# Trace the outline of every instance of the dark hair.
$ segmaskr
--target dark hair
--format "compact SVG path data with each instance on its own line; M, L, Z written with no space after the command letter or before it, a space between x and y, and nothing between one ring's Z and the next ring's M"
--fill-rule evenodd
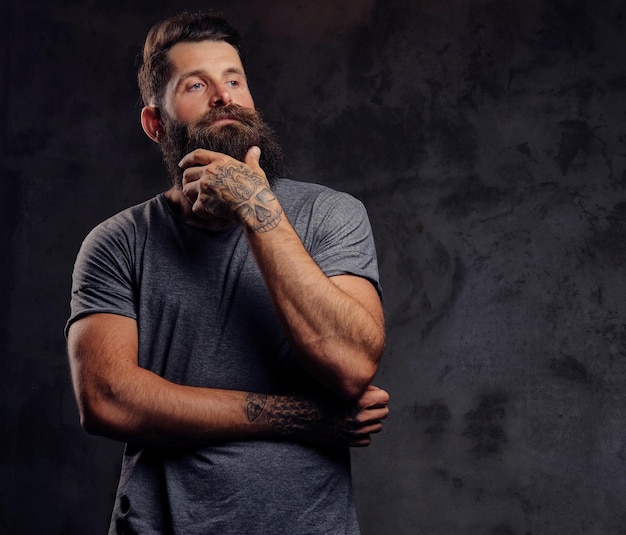
M167 53L174 45L180 42L223 41L233 46L238 52L241 58L240 37L237 31L223 18L216 14L208 12L200 12L194 13L184 12L155 24L149 31L144 45L142 61L138 73L138 83L144 105L159 105L163 96L164 89L170 74Z

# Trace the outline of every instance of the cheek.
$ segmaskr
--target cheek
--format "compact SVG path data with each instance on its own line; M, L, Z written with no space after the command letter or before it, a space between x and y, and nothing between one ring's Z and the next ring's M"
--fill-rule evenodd
M246 93L238 95L236 98L235 103L243 107L246 107L251 109L255 109L255 107L253 99L250 93L246 91Z
M206 112L206 103L201 103L199 98L197 102L193 99L188 99L182 102L179 102L172 106L173 117L178 121L176 122L187 123L196 119Z

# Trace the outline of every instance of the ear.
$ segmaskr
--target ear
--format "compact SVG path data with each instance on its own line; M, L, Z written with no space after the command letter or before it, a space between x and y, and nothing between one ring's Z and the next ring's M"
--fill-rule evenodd
M158 107L153 106L145 106L141 112L141 122L143 130L149 138L158 143L160 136L164 130L160 112Z

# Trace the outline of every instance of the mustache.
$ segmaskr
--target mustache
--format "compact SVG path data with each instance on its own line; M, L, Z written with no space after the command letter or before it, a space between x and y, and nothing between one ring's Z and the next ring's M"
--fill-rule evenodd
M230 104L226 106L211 108L189 126L189 133L191 134L196 131L211 127L215 123L221 120L228 119L235 120L241 123L245 126L251 127L257 124L260 115L254 109L246 108L236 104Z

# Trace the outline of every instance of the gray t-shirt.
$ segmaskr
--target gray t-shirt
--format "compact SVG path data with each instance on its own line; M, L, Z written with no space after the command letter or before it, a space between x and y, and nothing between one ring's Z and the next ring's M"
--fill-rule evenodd
M75 264L69 325L87 313L114 313L137 319L139 334L139 365L179 384L257 392L303 394L320 390L298 365L280 328L266 287L239 225L217 232L203 232L181 223L162 194L144 203L126 210L97 226L85 239ZM358 534L352 495L348 450L315 447L287 441L245 441L184 450L148 448L126 445L110 533L238 534ZM380 293L376 256L370 225L363 205L351 196L322 186L283 179L274 188L285 213L311 255L327 276L350 273L370 279Z

